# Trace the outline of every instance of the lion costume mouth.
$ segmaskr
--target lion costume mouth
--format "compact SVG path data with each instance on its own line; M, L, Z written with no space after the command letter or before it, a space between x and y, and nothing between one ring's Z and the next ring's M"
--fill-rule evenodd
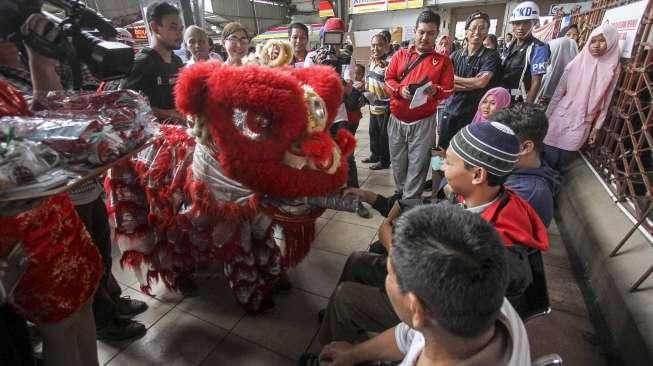
M291 197L317 195L337 189L345 183L347 175L347 158L353 151L356 141L346 129L340 129L333 137L328 131L342 101L342 84L338 75L329 67L313 67L306 69L278 68L274 69L261 66L234 67L212 63L200 63L181 71L176 88L177 108L203 125L198 141L211 145L226 175L259 192L277 197Z

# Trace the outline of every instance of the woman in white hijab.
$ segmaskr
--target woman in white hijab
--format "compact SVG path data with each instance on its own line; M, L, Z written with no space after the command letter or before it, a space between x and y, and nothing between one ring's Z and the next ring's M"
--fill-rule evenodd
M566 66L575 58L579 51L576 41L566 36L562 36L548 42L551 52L551 56L549 65L542 81L542 86L540 89L537 99L540 103L548 103L552 96L561 78Z

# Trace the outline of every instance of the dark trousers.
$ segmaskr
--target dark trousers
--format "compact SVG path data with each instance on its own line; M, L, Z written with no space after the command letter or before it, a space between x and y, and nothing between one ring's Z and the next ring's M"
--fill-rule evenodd
M25 366L33 366L35 362L33 357L31 341L30 335L27 326L26 321L12 309L10 305L6 304L0 306L0 365Z
M121 295L121 290L111 271L112 262L110 232L107 210L102 198L102 196L89 204L76 206L77 211L92 239L99 251L105 267L105 271L94 297L93 306L93 311L97 329L107 325L118 316L117 303Z
M438 140L438 148L447 149L451 140L459 130L460 130L470 123L473 118L473 114L466 113L459 116L455 116L450 114L445 111L440 122L438 126L439 139ZM474 108L474 113L476 111Z
M541 152L540 157L547 165L558 172L562 172L570 161L572 160L576 152L572 151L565 150L555 147L547 145L544 145L543 151Z
M357 175L357 167L355 159L353 152L348 158L348 172L347 187L359 188L358 176ZM331 134L334 138L339 128L345 128L355 135L358 128L358 123L354 124L346 121L340 121L332 124L330 131Z
M319 341L323 346L333 341L346 341L352 343L359 343L368 339L368 332L375 332L379 333L396 325L400 322L385 291L385 278L387 274L386 266L387 256L366 252L354 252L348 258L337 286L330 298L322 324L318 333Z
M382 165L389 166L390 164L390 159L388 135L387 129L389 116L389 111L387 111L383 114L370 114L369 132L370 140L370 149L372 156L377 158Z

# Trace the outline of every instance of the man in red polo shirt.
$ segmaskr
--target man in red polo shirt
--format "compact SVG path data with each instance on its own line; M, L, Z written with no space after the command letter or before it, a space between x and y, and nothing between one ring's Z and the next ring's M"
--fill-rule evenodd
M436 109L439 101L447 98L453 92L454 80L453 66L449 58L433 51L440 27L440 16L430 11L423 11L417 18L415 29L415 43L406 49L400 49L393 57L385 75L385 87L391 96L390 107L391 114L388 125L389 142L391 161L396 188L404 199L420 197L426 176L430 157L429 152L434 140L436 131ZM426 94L426 102L422 104L416 102ZM420 87L430 83L426 89Z

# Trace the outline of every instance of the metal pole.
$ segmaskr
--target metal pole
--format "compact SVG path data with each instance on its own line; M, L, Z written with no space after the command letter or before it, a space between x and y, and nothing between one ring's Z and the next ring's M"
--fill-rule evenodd
M256 33L257 35L260 34L260 27L259 20L256 13L256 9L255 2L252 0L250 0L251 8L252 6L252 11L254 19L256 29Z
M639 286L653 273L653 266L651 266L635 283L631 286L630 291L631 292L637 291Z
M632 235L639 227L648 217L653 210L653 203L649 201L648 203L648 207L642 216L628 232L618 244L612 251L609 255L609 257L613 257L617 255L619 251Z
M180 0L181 10L184 23L185 27L195 24L195 21L194 21L192 8L190 0Z

